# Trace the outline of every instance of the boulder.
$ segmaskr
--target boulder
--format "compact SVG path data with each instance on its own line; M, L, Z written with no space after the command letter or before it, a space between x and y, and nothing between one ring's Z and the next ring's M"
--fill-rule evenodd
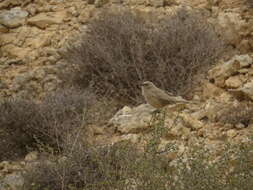
M226 87L231 88L237 88L243 85L243 82L240 76L241 75L237 75L235 76L229 77L225 82Z
M147 104L143 104L139 106L134 108L129 108L131 107L126 106L115 114L115 115L109 122L109 124L115 127L118 132L123 133L127 134L130 133L135 133L140 132L148 128L152 117L152 113L155 109L150 106Z
M24 10L23 10L19 7L15 7L17 8L11 8L13 9L9 10L0 11L0 23L8 28L13 28L18 27L24 24L28 15L28 12Z

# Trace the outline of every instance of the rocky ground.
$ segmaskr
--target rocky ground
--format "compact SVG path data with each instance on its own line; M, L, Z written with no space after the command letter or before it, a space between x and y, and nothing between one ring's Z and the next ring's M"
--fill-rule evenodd
M53 91L59 87L61 82L56 73L65 65L61 57L61 52L69 44L74 43L77 36L87 28L87 23L98 14L100 10L106 7L117 8L117 6L126 6L140 11L143 15L147 15L151 12L156 12L159 17L167 14L171 14L174 10L183 5L193 8L202 8L204 14L208 15L209 21L218 26L219 32L226 33L227 42L233 46L238 53L225 61L221 61L208 72L207 80L202 81L201 92L194 97L193 104L183 104L166 106L159 114L154 115L154 109L145 104L132 108L126 106L116 113L114 117L103 127L92 126L90 130L91 141L98 144L112 144L124 140L130 140L141 148L152 138L150 120L158 118L163 121L162 127L167 130L159 137L158 150L173 161L179 155L183 155L193 144L198 144L210 150L214 155L224 146L225 142L237 143L253 141L249 138L253 133L252 123L244 120L232 120L237 117L245 116L249 106L242 107L244 101L253 101L253 13L246 1L234 0L211 1L205 0L184 1L162 0L157 1L149 0L77 0L73 1L61 0L34 1L30 0L0 0L0 97L30 97L38 99L44 96L46 92ZM24 180L20 174L25 168L30 167L38 161L38 153L32 151L21 161L12 162L6 161L0 163L0 188L5 190L6 184L14 189L18 186L22 186ZM167 148L170 143L178 147L177 151L172 151Z
M40 98L48 91L52 91L56 89L61 82L56 75L57 71L64 67L60 52L65 48L67 44L72 44L77 35L87 28L87 23L99 13L99 11L106 7L115 8L118 6L126 6L140 11L145 16L154 11L159 18L165 14L171 14L174 10L183 5L195 8L202 8L203 13L209 17L210 22L220 26L220 32L225 33L228 42L242 53L251 52L253 48L252 25L253 24L252 13L248 7L247 2L237 0L229 1L225 0L221 1L193 0L195 1L167 0L161 0L157 1L149 0L94 0L78 0L73 1L59 0L35 1L7 0L0 1L0 45L0 83L0 97L16 96L27 97L25 96Z

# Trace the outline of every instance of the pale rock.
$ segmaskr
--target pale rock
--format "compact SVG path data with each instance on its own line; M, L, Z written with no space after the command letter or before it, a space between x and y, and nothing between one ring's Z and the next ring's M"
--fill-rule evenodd
M113 118L109 121L109 124L115 127L119 132L127 134L130 133L136 133L144 130L148 128L149 126L149 121L150 123L152 117L152 113L155 109L150 106L146 104L143 104L139 106L134 108L125 107L121 110L117 112Z
M191 129L197 130L203 127L204 125L203 123L195 118L190 114L184 113L180 113L179 116L188 124Z
M20 26L24 24L28 15L28 12L24 10L21 10L20 6L15 8L10 9L12 10L8 10L0 11L0 24L1 24L9 28L14 28Z
M244 85L244 86L237 89L229 89L230 92L239 97L243 95L251 99L252 101L253 99L253 81L251 81L245 84Z
M8 57L13 58L18 58L23 59L29 54L30 50L29 48L24 48L18 47L12 44L8 44L10 45L7 45L3 47L2 48L7 55Z
M230 138L235 138L233 137L237 136L238 132L234 129L231 129L227 131L227 136Z
M48 13L41 13L35 16L28 19L28 24L36 26L42 29L44 29L49 26L53 24L62 24L64 19L66 16L66 12L64 11L65 12L60 12L52 14Z
M34 16L37 12L37 9L36 4L31 4L33 3L29 4L26 8L26 9L30 14L30 15Z
M242 29L246 24L245 20L241 17L240 13L235 12L234 13L232 9L230 12L219 12L217 19L218 24L222 27L222 31L221 31L228 42L231 44L238 46L241 40L240 32Z
M242 54L244 55L236 55L230 60L233 61L238 61L240 64L240 68L248 67L249 66L253 64L253 58L247 54Z
M210 79L214 79L216 85L220 87L224 87L225 83L225 80L230 76L236 73L240 68L240 63L237 61L229 61L212 68L214 69L209 70L208 74Z
M50 37L52 37L48 34L41 34L40 36L39 34L37 38L27 38L25 44L26 42L26 45L32 48L40 48L50 45Z
M238 73L239 69L250 66L252 63L252 59L249 55L245 54L247 55L236 55L233 57L228 61L224 63L220 64L213 68L214 69L209 70L208 74L210 79L214 79L216 85L220 87L224 87L225 83L225 80L229 77L237 73Z
M219 102L214 101L216 100L210 99L206 102L206 104L204 110L206 111L206 115L209 120L213 122L216 122L217 117L220 115L224 107L224 105Z
M209 98L218 97L222 95L220 94L227 93L226 91L221 88L216 86L217 85L211 84L213 83L206 82L205 84L204 82L203 89L203 97L207 99Z
M25 157L25 161L31 162L32 161L36 161L38 158L38 152L36 151L35 151L28 153Z
M168 137L172 136L177 137L177 136L180 137L188 138L190 136L191 132L191 130L183 125L184 124L180 124L173 126L169 131L167 135L166 133L165 139L167 136L167 139L169 139Z
M15 42L17 38L15 33L3 33L5 34L1 34L0 39L0 47L1 45L4 50L4 47L2 46L9 45L12 43L16 43Z
M238 129L242 129L246 127L243 123L239 123L234 126Z
M133 143L139 143L141 138L140 135L136 134L126 134L121 136L122 140L128 140Z
M53 91L57 89L57 82L55 81L50 81L52 82L48 82L44 83L43 88L44 86L44 90L48 92Z
M240 75L238 75L230 77L225 81L226 87L231 88L237 88L241 86L242 86L243 82L240 77Z

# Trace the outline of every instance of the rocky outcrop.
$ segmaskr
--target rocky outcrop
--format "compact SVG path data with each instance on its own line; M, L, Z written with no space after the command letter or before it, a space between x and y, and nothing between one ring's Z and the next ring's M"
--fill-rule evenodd
M209 20L217 26L222 34L226 34L228 43L234 46L242 52L249 52L253 50L252 31L252 15L245 4L238 0L228 1L218 1L196 0L192 1L170 0L110 0L98 0L84 1L80 0L74 1L39 1L5 0L0 2L0 80L5 84L0 92L0 97L16 96L17 91L13 90L16 77L32 70L42 69L51 65L55 68L65 66L58 51L65 48L68 43L72 43L78 34L85 29L87 24L90 20L98 15L99 11L106 7L116 8L119 6L127 6L131 8L139 10L145 16L154 11L158 18L172 13L182 5L195 8L202 8L204 14L209 16ZM32 79L31 82L41 90L34 92L33 96L37 98L43 96L43 92L56 88L54 87L47 88L48 84L43 81ZM246 81L243 76L238 76L225 81L221 81L222 85L226 85L230 88L236 88ZM52 75L45 70L45 76ZM22 84L25 92L27 84ZM242 68L240 72L244 72ZM223 80L222 78L217 80Z
M192 146L199 144L214 149L219 150L224 146L225 142L236 143L246 142L250 141L249 134L253 132L250 113L252 109L250 102L253 100L253 85L252 81L253 77L250 73L252 69L252 57L249 55L236 55L229 60L221 63L209 71L209 81L204 82L203 89L203 93L201 97L203 101L195 101L185 104L177 104L167 106L158 112L148 105L143 105L133 108L125 107L116 114L110 121L108 127L113 128L114 134L117 138L110 138L112 143L124 140L129 140L141 147L145 146L147 141L151 141L155 137L159 139L158 148L158 152L162 152L173 160L180 154L184 154ZM166 147L171 144L182 148L180 153L166 151ZM236 92L241 93L245 96L250 97L247 99L242 99L235 95ZM249 103L243 106L245 101Z

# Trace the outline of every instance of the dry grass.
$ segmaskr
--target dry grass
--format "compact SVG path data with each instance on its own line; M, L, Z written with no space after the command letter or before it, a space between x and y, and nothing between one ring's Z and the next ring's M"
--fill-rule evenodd
M135 104L140 102L141 96L139 83L144 80L150 80L162 88L177 94L186 95L192 90L194 76L198 73L204 72L208 68L209 68L222 53L223 47L221 40L216 34L212 26L205 21L205 18L197 13L188 11L182 7L174 16L151 22L146 22L146 20L128 10L123 10L116 12L105 11L101 13L100 17L92 21L89 26L88 31L81 39L78 46L71 47L64 55L69 64L69 66L61 76L63 81L82 88L90 87L94 93L101 96Z

